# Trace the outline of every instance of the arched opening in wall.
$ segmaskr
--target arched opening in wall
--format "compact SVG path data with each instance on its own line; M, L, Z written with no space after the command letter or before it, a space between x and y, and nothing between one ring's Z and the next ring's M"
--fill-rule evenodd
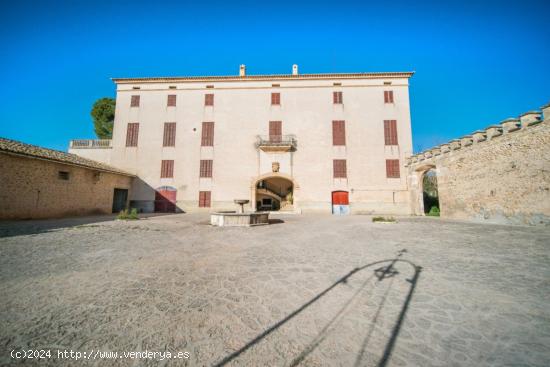
M349 193L346 191L332 191L332 214L337 215L348 215L350 211L349 210Z
M293 198L294 190L293 183L291 180L278 176L267 177L258 181L256 185L255 195L256 211L294 211L294 196Z
M168 186L163 186L156 189L155 193L154 212L176 212L176 197L177 191L174 187Z
M437 176L435 169L432 168L428 170L423 174L422 179L422 186L423 208L425 215L435 216L439 216L440 211L439 198Z

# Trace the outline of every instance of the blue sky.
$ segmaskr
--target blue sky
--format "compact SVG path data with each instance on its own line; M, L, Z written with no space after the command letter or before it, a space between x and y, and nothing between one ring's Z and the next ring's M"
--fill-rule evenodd
M209 1L177 2L135 1L76 1L2 2L0 10L0 39L3 50L0 60L2 83L0 90L0 136L65 151L71 138L95 138L89 112L94 101L103 96L114 96L115 88L109 77L236 74L240 63L246 64L248 74L273 73L289 73L292 63L298 63L301 73L381 71L417 71L410 83L414 150L424 149L550 102L550 29L548 25L549 1L474 1L394 1L269 2Z

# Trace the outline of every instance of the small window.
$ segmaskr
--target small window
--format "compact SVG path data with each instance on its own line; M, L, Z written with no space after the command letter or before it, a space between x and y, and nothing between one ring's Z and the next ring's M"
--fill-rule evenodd
M384 85L390 85L393 83L390 81L386 81L388 82L384 82Z
M337 91L333 92L333 103L336 104L342 104L343 102L343 95L341 91L337 92L335 92Z
M212 176L212 172L213 160L200 160L200 176L198 177L205 178L211 178Z
M132 95L131 98L131 107L139 107L140 105L140 96L138 95Z
M133 88L134 90L138 90L141 88L137 86L134 86Z
M341 83L333 83L334 86L340 86L343 84Z
M177 89L176 86L169 86L169 89Z
M173 178L173 176L174 160L162 160L161 163L161 178Z
M397 159L390 159L386 160L386 168L387 178L400 178L400 173L399 160Z
M69 176L70 176L69 172L65 171L58 171L58 178L62 180L69 180Z
M280 84L272 84L272 87L280 87Z
M271 105L280 105L280 93L271 93Z
M388 104L389 103L394 103L394 98L393 91L384 91L384 103Z
M213 106L214 104L214 94L205 94L205 106Z
M214 85L208 85L205 87L209 89L214 88Z
M167 100L167 106L176 106L176 95L168 95Z
M211 205L211 192L209 191L200 191L199 194L199 207L210 207Z
M344 159L337 159L333 160L333 177L336 178L347 178L347 169L346 160Z

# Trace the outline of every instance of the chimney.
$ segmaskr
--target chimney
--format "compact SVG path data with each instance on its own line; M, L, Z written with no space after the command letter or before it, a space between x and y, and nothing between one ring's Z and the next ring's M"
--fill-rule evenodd
M293 64L292 69L292 75L298 75L298 66L297 64Z
M243 64L240 65L239 76L243 77L246 76L246 66Z

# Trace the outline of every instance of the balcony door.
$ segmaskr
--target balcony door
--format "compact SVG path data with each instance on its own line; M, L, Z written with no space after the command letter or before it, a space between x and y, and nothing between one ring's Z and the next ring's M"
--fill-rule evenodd
M269 124L269 138L270 142L276 143L280 143L282 140L282 122L280 121L270 121Z

